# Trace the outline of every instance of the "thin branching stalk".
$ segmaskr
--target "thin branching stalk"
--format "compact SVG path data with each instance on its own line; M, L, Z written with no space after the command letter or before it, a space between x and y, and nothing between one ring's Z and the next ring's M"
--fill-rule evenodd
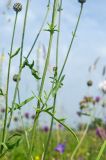
M3 132L2 139L2 143L5 143L6 135L7 122L8 112L8 97L9 87L10 77L11 63L11 59L12 61L11 57L13 49L14 41L15 32L16 28L17 19L18 13L16 13L14 24L12 38L10 51L9 56L9 60L8 69L7 78L6 91L5 100L6 108L4 122ZM2 148L1 146L1 154L2 152L3 146Z
M67 61L72 47L74 40L76 36L76 34L79 24L82 13L83 8L83 4L81 4L81 7L80 12L78 17L77 24L76 23L75 29L73 33L71 42L68 49L64 62L61 70L59 76L58 81L60 79L65 67Z
M58 56L59 46L60 34L60 30L61 18L62 4L62 0L60 0L59 8L58 9L59 13L58 24L58 29L57 38L56 53L56 70L54 71L56 75L56 76L53 77L56 78L57 78L58 74ZM51 121L50 128L48 137L45 148L44 152L43 159L44 160L46 159L47 151L48 153L48 148L49 146L52 133L53 126L53 122L54 118L52 116ZM52 113L56 112L55 111L56 103L57 94L55 94L53 102L53 108Z
M51 51L52 44L54 31L50 31L50 37L49 42L47 55L45 64L43 74L41 83L39 93L39 100L41 98L44 85L46 75L48 66L49 64L50 55ZM32 151L34 139L34 135L36 127L36 122L39 116L39 113L37 112L34 120L34 124L32 130L32 137L30 149L30 154ZM58 0L54 0L53 10L52 19L51 26L54 27L55 25L56 16L57 10L57 4ZM40 108L40 104L38 100L37 108Z
M37 41L44 26L48 16L50 8L50 0L49 0L47 6L47 10L43 21L37 35L35 38L35 39L29 52L28 53L26 58L28 58L29 57L31 53L34 48Z
M57 81L59 81L63 72L67 61L72 47L76 34L79 24L82 13L83 8L83 4L81 4L81 8L80 11L77 22L75 28L75 30L74 30L72 39L67 52L63 65L59 75ZM43 107L46 105L52 93L54 88L52 87L50 90L46 100Z
M11 121L14 109L14 105L16 98L19 84L20 76L21 78L22 67L22 63L23 53L24 41L26 26L27 17L29 5L30 0L27 0L25 14L24 21L23 30L22 37L21 46L20 61L19 69L17 82L16 85L14 93L14 95L12 103L12 108L10 114L8 125L8 129L9 128Z

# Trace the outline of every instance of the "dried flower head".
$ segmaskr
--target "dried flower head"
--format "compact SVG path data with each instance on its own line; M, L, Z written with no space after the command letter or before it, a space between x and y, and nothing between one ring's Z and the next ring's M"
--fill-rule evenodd
M21 11L22 9L22 4L20 3L15 3L13 6L14 11L17 13Z

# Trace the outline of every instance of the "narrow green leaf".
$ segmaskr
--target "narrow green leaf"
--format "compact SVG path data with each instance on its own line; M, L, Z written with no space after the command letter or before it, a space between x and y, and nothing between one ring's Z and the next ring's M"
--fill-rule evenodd
M15 103L14 106L15 104L14 110L20 109L22 107L31 101L36 97L34 96L31 97L25 100L19 104ZM8 112L11 112L11 109L10 106Z
M18 48L15 53L10 57L12 58L14 57L19 53L20 49L21 48Z
M15 105L20 107L20 108L25 105L31 101L35 98L35 96L31 96L33 97L28 98L19 104L17 104Z

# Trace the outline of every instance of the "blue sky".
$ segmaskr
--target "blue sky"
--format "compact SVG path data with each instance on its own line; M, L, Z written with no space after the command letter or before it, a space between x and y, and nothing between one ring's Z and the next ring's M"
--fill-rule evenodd
M98 90L98 83L104 78L101 76L102 68L105 64L106 52L106 20L105 22L106 16L106 9L105 11L106 2L105 0L99 1L101 0L86 0L87 2L85 3L83 12L77 34L64 72L66 76L64 83L64 87L59 91L57 107L57 113L67 118L68 123L72 125L76 124L79 119L76 115L76 111L78 110L78 104L81 98L86 94L88 94L88 90L86 85L86 81L90 79L94 80L94 87L89 91L89 95L96 95L100 94ZM63 63L65 55L67 51L70 41L72 37L72 32L76 23L76 22L80 7L80 4L75 0L63 0L63 7L61 27L61 32L59 52L59 65L61 69ZM0 0L0 23L1 21L0 30L0 53L4 48L5 58L3 69L4 80L6 75L8 60L8 52L10 48L10 44L13 25L14 17L14 12L10 5L10 9L6 9L7 0ZM28 15L27 30L25 38L24 55L27 53L38 31L43 19L46 10L47 0L31 0L29 11ZM34 90L36 94L36 83L34 79L30 76L30 72L26 69L22 75L22 81L20 85L21 91L22 99L31 95L31 91ZM23 18L25 6L25 0L17 0L23 4L23 10L20 14L18 18L17 30L15 40L14 50L20 46L21 35L22 31ZM36 59L36 51L39 44L40 43L44 44L47 51L47 46L49 37L48 33L43 31L33 52L29 60ZM91 74L88 73L88 67L94 63L95 59L100 56L101 57L96 70ZM50 66L53 67L55 63L55 41L56 35L54 35L54 38L50 62ZM18 66L17 59L15 58L12 64L11 75L11 80L13 75L17 72ZM12 82L10 88L10 100L12 96L14 89L14 82ZM44 65L44 60L41 55L40 62L41 73L42 73L42 69ZM50 80L46 79L45 89L48 90L49 85L48 84ZM51 18L52 5L51 10L47 22L50 22ZM51 75L48 70L48 75ZM44 30L47 26L45 24ZM14 0L12 3L17 1ZM10 22L7 21L10 19Z

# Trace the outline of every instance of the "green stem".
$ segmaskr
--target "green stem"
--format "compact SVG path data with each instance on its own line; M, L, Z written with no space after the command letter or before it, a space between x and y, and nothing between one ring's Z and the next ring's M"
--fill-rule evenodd
M58 27L57 39L56 52L56 77L53 78L57 78L58 72L58 56L59 44L60 34L60 30L61 16L62 1L63 0L60 1L59 12ZM47 159L46 158L47 152L48 152L48 148L49 146L52 133L53 125L54 118L52 116L51 121L50 128L48 137L45 148L44 153L43 160ZM54 97L53 104L53 108L52 113L54 113L55 112L56 104L57 93Z
M22 36L21 47L20 60L19 70L18 74L18 78L16 83L15 92L14 90L14 95L12 103L12 110L11 110L8 124L8 128L9 128L11 121L14 109L14 105L16 98L19 84L19 81L21 76L22 68L22 64L23 52L24 40L26 27L27 15L28 11L29 3L30 0L27 0L25 14L24 20L23 31Z
M50 32L50 37L49 42L47 55L44 69L41 83L39 94L39 98L41 98L44 85L46 75L48 66L49 64L49 62L51 50L53 37L53 32ZM56 15L57 11L57 1L59 0L54 0L54 5L53 10L52 21L51 26L54 26L55 24ZM38 105L37 107L39 107L39 102Z
M54 118L52 116L51 121L51 123L49 133L46 144L44 152L43 159L44 160L46 159L47 151L48 153L48 148L49 146L52 133L53 125ZM55 110L56 100L56 96L55 94L53 105L53 109L52 114Z
M30 147L29 142L28 135L24 125L23 117L22 116L21 111L19 111L20 116L21 120L24 133L27 147L27 150L28 152ZM18 98L19 104L21 102L20 99L20 93L18 88ZM32 155L31 158L33 160ZM26 152L26 147L25 150Z
M44 85L46 75L48 66L49 64L49 62L51 50L53 37L53 32L50 32L50 37L49 42L47 55L44 69L42 79L40 88L39 93L39 100L41 98ZM39 112L38 114L37 112L35 117L33 126L32 131L32 137L30 153L32 152L33 145L34 139L34 135L36 127L36 122L39 116ZM53 10L52 19L51 26L54 26L55 24L56 15L57 11L57 4L58 0L54 0ZM40 106L40 104L38 100L37 108L41 107Z
M34 139L35 135L34 132L35 134L36 125L35 125L39 117L39 114L41 113L37 112L34 120L34 125L32 130L32 134L30 147L29 152L29 157L31 157L32 153L33 146L34 144Z
M5 100L6 106L5 117L4 121L4 125L2 139L2 143L5 143L6 135L7 122L8 110L8 97L9 87L10 77L11 63L11 57L13 48L14 40L15 33L17 20L17 15L19 14L16 13L14 24L12 38L10 51L9 55L9 59L8 70L7 77L6 92ZM3 147L1 147L1 152L2 154Z
M74 160L74 158L76 154L82 143L88 131L89 127L89 122L86 126L86 128L83 134L83 135L80 140L77 146L72 154L71 159L72 160Z
M79 24L82 12L83 8L83 4L81 4L81 8L80 11L77 22L75 28L74 32L73 33L71 42L69 46L69 48L66 55L62 68L60 72L58 80L60 79L64 69L69 56L73 43L76 36L76 34Z

